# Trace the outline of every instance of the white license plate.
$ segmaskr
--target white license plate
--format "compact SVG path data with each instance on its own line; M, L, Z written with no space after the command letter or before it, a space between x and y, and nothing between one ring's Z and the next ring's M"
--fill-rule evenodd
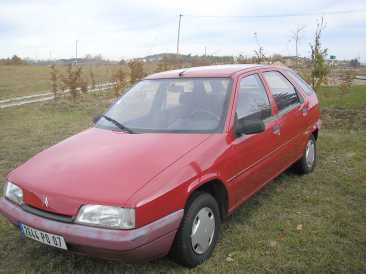
M62 249L67 250L66 242L65 241L63 237L58 235L53 234L38 230L34 228L28 226L24 224L20 224L21 232L27 237L47 245Z

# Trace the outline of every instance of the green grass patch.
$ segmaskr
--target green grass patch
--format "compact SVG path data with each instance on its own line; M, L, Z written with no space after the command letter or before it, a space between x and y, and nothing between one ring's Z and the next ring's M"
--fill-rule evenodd
M366 125L355 120L366 120L366 115L362 108L364 97L358 95L366 90L358 87L348 97L336 98L337 90L323 89L320 94L322 106L327 112L323 113L324 127L320 132L318 142L319 160L314 173L301 177L288 171L269 184L240 208L223 225L221 239L210 260L197 268L189 270L179 266L165 258L153 262L140 265L133 265L85 257L59 251L37 243L31 240L22 240L17 230L0 216L0 273L366 273ZM15 108L0 110L0 181L4 183L7 172L43 149L61 140L90 126L92 117L102 112L113 100L107 95L87 95L78 104L72 104L66 99L58 101ZM342 114L336 114L340 105L344 105Z
M318 94L318 96L321 102L321 107L330 108L334 108L357 109L361 109L366 110L366 85L354 85L348 92L344 93L337 87L322 87Z

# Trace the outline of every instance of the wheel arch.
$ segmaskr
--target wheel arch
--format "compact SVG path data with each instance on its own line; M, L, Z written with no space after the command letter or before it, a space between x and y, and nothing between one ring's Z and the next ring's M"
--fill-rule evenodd
M218 204L219 205L220 213L221 220L222 220L228 215L229 197L228 191L223 181L217 178L212 178L197 185L193 187L189 190L189 194L185 205L186 207L188 205L190 200L194 197L197 192L205 192L210 194L214 197Z
M313 129L312 135L313 135L316 141L318 139L318 135L319 129L317 128L316 127L314 131Z

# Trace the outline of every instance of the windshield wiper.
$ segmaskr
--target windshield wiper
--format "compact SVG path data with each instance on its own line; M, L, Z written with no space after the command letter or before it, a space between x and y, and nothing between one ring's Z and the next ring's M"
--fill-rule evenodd
M131 129L125 126L119 122L112 118L108 116L104 115L100 116L102 117L109 121L119 128L120 129L129 133L132 134L134 133Z

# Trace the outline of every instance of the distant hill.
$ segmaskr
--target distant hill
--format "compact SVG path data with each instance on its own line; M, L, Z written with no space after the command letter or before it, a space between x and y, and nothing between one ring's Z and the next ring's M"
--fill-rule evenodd
M200 65L233 63L235 62L235 60L233 56L224 56L202 55L180 54L178 55L174 53L158 53L160 54L155 54L146 56L142 58L136 58L138 59L145 62L154 62L152 63L164 61L168 63L171 62L189 63L194 65L195 64Z

